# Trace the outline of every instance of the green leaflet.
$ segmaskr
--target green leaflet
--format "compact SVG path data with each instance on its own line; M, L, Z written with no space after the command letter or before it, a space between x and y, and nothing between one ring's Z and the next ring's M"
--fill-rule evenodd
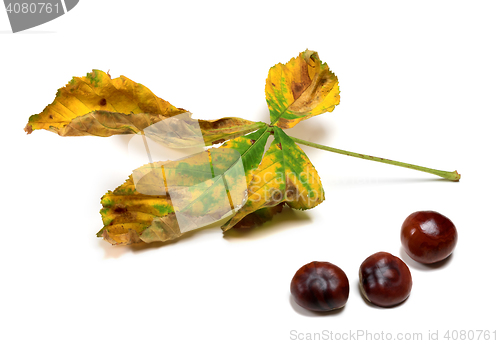
M256 169L260 163L264 152L265 146L270 135L269 131L265 129L261 129L246 136L231 140L225 143L222 147L234 149L238 151L241 155L247 179L247 184L251 176L252 171Z
M269 133L265 128L254 133L231 140L220 147L172 162L160 162L146 165L134 171L128 180L113 192L108 192L101 200L103 207L101 211L104 227L99 234L112 244L128 244L141 241L148 242L173 240L186 232L206 225L223 217L242 205L246 197L247 176L260 162Z
M259 166L253 173L249 185L248 202L221 228L225 231L231 228L248 215L262 208L273 207L284 202L292 208L301 210L313 208L324 200L324 193L318 173L304 152L280 128L274 127L275 139L264 156Z

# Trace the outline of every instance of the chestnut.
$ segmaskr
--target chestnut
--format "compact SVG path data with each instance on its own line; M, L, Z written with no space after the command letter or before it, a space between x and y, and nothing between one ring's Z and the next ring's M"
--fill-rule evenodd
M445 259L452 253L457 243L458 238L456 228L450 219L440 213L433 211L419 211L413 213L407 217L402 226L401 231L401 239L402 245L407 254L413 259L418 262L426 264L434 263Z
M412 279L410 271L406 264L399 258L387 252L378 252L368 257L361 265L359 271L359 281L361 290L363 295L369 302L382 307L390 307L398 304L404 301L410 294L412 287Z
M322 262L314 261L301 267L296 273L292 279L290 287L291 292L297 304L304 308L314 311L331 311L345 306L349 295L349 281L344 271L337 266L328 262Z

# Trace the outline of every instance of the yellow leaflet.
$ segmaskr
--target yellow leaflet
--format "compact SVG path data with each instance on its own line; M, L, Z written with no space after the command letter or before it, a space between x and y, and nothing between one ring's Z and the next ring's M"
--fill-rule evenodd
M299 122L306 119L323 113L332 111L339 104L340 100L338 81L337 77L330 71L328 65L320 60L317 53L313 51L306 50L297 57L291 59L286 65L279 63L270 69L266 83L265 91L272 124L284 129L290 128L294 126Z
M107 74L99 70L94 70L85 77L75 77L64 87L59 89L53 102L49 105L39 114L31 116L24 130L30 134L33 130L42 129L50 130L61 135L71 135L76 131L70 130L64 131L63 129L72 122L76 126L84 127L93 119L85 118L82 122L76 119L95 111L105 111L99 114L106 120L105 113L117 113L123 117L132 114L150 114L168 117L182 113L187 111L176 107L164 100L155 96L148 88L123 76L113 79ZM79 129L76 135L95 135ZM108 119L102 126L106 127L106 123L113 125L113 119ZM120 121L131 122L126 117ZM125 130L128 124L124 123Z

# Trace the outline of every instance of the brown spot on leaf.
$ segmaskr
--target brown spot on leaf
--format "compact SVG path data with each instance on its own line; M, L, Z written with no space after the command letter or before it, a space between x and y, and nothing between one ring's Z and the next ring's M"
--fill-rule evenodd
M252 139L250 141L252 146L256 141Z
M294 123L293 125L287 120L282 117L280 117L278 121L276 126L277 126L283 129L288 129L292 127L293 127Z
M220 139L212 142L212 144L215 144L213 145L218 144L225 142L225 139L221 139L223 138Z
M50 117L48 118L53 119L53 116L51 115L48 116Z
M99 101L99 105L101 106L105 106L107 103L106 99L104 98L103 98Z
M287 176L286 185L286 196L285 200L289 202L291 202L298 201L299 195L300 197L299 192L297 188L291 181Z
M24 127L24 131L28 134L31 134L33 131L31 124L27 124L25 128Z
M121 214L126 212L127 210L128 209L124 206L120 204L116 205L113 209L113 212L116 213Z
M299 98L302 93L310 86L312 81L311 80L309 76L307 63L302 63L300 67L299 76L295 79L293 80L291 84L291 88L293 95L294 99L295 99Z
M276 205L280 203L283 199L283 193L279 190L276 189L271 191L270 192L271 195L268 200L264 205L264 207L271 207Z
M278 149L282 150L282 146L281 143L279 143L277 144L278 148Z

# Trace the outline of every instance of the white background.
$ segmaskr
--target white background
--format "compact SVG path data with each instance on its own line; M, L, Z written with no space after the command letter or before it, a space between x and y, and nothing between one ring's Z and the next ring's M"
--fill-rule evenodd
M253 2L221 1L86 1L56 20L24 32L12 35L5 10L0 11L0 75L2 171L2 227L0 303L0 341L4 343L283 343L294 342L289 332L306 333L329 331L340 333L363 330L373 333L428 333L438 331L441 338L447 330L494 330L499 340L498 313L498 214L500 94L499 3L494 1L341 1L301 2L283 1ZM224 235L216 225L171 244L116 248L94 236L101 226L99 197L122 183L136 166L129 161L126 137L98 138L64 138L42 130L28 136L22 131L30 115L41 112L72 76L83 76L94 68L109 71L113 77L124 75L149 87L155 94L203 119L237 116L253 120L268 120L264 89L268 68L279 62L285 62L307 48L317 51L339 78L342 103L332 112L312 118L287 131L291 135L330 146L463 174L460 183L444 182L433 175L303 147L321 176L327 200L317 208L304 212L287 210L262 227L246 233L230 232ZM407 215L418 210L436 210L451 218L460 233L456 251L445 263L431 269L411 261L401 250L398 231ZM318 315L299 308L290 298L289 283L297 268L314 260L329 261L345 270L352 290L346 307L340 312ZM414 287L409 300L397 308L377 309L363 301L358 290L358 267L365 258L378 251L387 251L403 258L413 273Z

